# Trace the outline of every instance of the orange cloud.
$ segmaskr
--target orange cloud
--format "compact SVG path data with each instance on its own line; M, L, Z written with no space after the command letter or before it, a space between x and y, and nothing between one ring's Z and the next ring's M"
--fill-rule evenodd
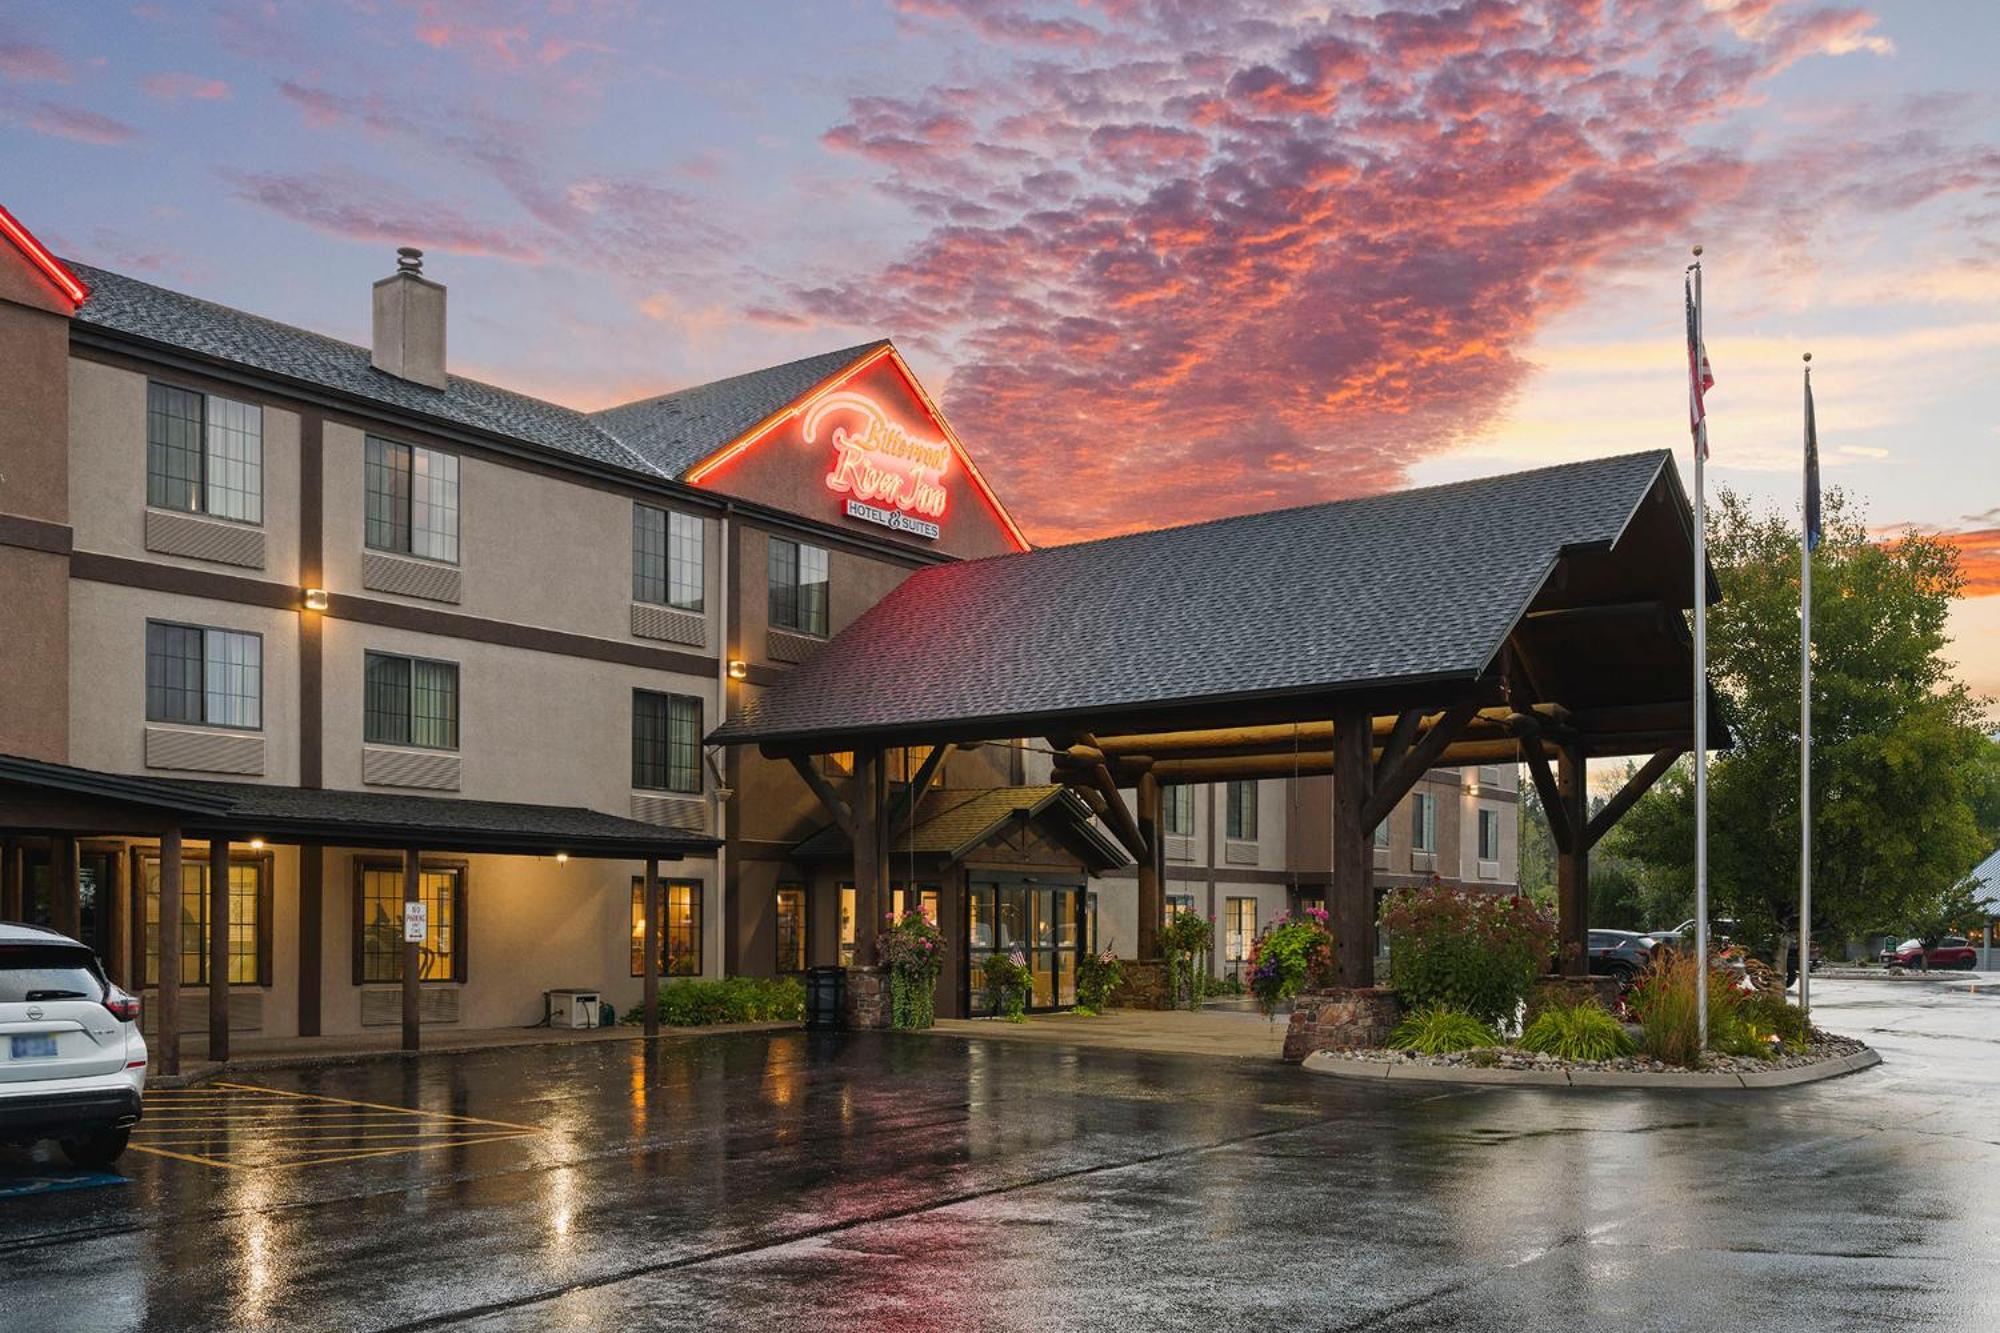
M1958 548L1962 572L1965 578L1964 595L1968 597L2000 596L2000 528L1982 529L1938 534L1941 539L1950 542Z

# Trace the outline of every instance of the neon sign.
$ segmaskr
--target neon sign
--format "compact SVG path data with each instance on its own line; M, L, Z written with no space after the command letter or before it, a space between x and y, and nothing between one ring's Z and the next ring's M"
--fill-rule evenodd
M952 450L948 441L920 439L890 419L874 399L853 391L836 391L819 398L805 416L800 434L806 443L816 442L827 417L840 413L858 419L858 424L834 425L829 436L835 452L834 465L823 481L829 490L854 497L846 504L847 515L935 539L939 534L938 524L908 520L907 515L942 518L949 498L943 482L950 467Z

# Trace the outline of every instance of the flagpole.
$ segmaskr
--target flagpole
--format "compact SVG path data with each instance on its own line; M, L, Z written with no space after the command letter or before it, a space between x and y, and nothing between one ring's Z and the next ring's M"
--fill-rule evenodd
M1805 493L1808 488L1816 492L1816 432L1813 420L1810 375L1811 352L1803 356L1805 432L1808 469L1802 480L1801 583L1800 843L1801 847L1800 885L1799 1000L1800 1013L1809 1023L1810 1003L1809 993L1812 908L1811 871L1812 867L1811 760L1811 708L1812 562L1817 503L1817 494Z
M1694 576L1693 591L1694 677L1694 783L1695 823L1697 991L1699 1048L1705 1050L1708 1043L1709 932L1707 855L1707 677L1705 511L1704 465L1707 448L1705 411L1694 425ZM1706 350L1701 335L1702 286L1701 245L1692 247L1696 348ZM1700 371L1693 369L1698 384Z

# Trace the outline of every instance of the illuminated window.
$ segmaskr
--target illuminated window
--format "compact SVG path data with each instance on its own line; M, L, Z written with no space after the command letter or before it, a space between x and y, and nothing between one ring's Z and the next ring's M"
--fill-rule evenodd
M458 749L459 671L455 663L369 652L364 656L364 742L447 750Z
M696 793L702 791L700 749L702 726L702 707L700 698L637 690L633 692L632 782L635 789Z
M1183 894L1167 894L1165 898L1166 915L1169 920L1182 913L1193 913L1195 900L1193 895Z
M231 857L228 903L229 983L270 985L270 947L264 928L269 898L268 861L261 857L245 860ZM181 927L181 982L187 986L206 986L209 979L209 866L206 859L182 858ZM158 984L160 901L159 860L157 854L145 854L139 860L144 918L144 984Z
M365 447L365 541L372 549L456 563L459 553L459 461L456 455L368 436Z
M148 383L148 505L258 524L262 522L262 417L258 406L158 383Z
M261 635L154 621L146 622L146 714L148 721L201 724L254 730L261 728Z
M1226 786L1226 836L1233 839L1254 840L1258 835L1258 784L1254 781L1229 781Z
M702 971L702 946L701 923L703 885L697 880L661 880L665 924L660 971L664 976L699 976ZM644 904L644 877L635 875L632 880L631 909L631 975L638 976L643 972Z
M807 895L803 885L780 885L776 892L776 969L780 974L799 973L806 969L808 956Z
M1225 962L1238 963L1246 961L1257 934L1257 899L1253 897L1232 897L1225 899Z
M916 906L926 920L933 926L939 925L939 890L933 886L920 886ZM892 913L899 921L910 908L909 896L903 886L892 886Z
M839 953L841 966L853 966L855 961L856 933L856 891L852 884L841 884L838 890L840 909L839 932Z
M1166 835L1173 836L1192 836L1194 829L1194 787L1187 785L1170 785L1163 788L1162 818Z
M702 520L696 516L635 503L633 539L634 560L633 598L638 601L664 605L691 612L702 612L704 605L704 537Z
M1436 797L1429 793L1417 793L1412 799L1412 848L1414 852L1427 853L1436 851Z
M401 861L356 860L354 983L398 983L402 980L405 865ZM464 981L465 869L463 865L419 863L418 900L427 906L426 938L418 947L419 979L426 982Z
M828 633L828 552L822 548L772 536L769 540L768 569L768 622L774 628L823 637Z

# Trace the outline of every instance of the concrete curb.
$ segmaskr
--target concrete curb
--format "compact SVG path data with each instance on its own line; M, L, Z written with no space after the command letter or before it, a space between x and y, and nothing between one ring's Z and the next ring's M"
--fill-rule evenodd
M1301 1067L1314 1073L1351 1080L1416 1082L1476 1085L1677 1090L1759 1090L1795 1086L1841 1076L1881 1064L1880 1054L1870 1047L1856 1053L1810 1065L1742 1073L1681 1070L1657 1073L1618 1070L1481 1068L1474 1066L1430 1067L1361 1059L1324 1051L1307 1055Z

